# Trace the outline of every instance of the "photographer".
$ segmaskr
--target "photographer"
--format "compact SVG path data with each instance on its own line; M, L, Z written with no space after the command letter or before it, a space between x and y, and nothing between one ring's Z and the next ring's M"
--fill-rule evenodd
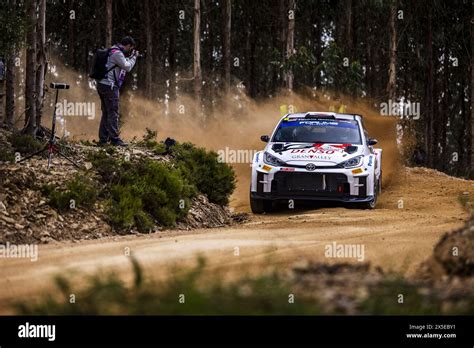
M106 65L107 73L103 79L97 81L97 90L101 100L102 115L99 130L99 140L98 145L101 146L105 145L110 141L111 144L117 146L129 146L119 136L119 90L123 83L126 73L131 71L135 64L139 53L134 49L136 45L134 40L131 36L127 36L122 39L120 43L113 46L109 49L109 54Z

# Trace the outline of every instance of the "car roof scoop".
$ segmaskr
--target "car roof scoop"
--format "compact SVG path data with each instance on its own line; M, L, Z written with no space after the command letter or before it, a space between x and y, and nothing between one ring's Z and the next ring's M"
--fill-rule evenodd
M284 144L278 143L272 145L272 150L276 152L279 152L283 150Z

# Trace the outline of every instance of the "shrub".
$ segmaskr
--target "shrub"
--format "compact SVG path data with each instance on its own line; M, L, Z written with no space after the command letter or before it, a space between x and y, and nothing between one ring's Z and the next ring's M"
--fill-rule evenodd
M211 151L209 152L202 148L197 148L188 142L183 144L177 144L172 147L172 153L175 158L175 165L180 169L190 182L194 184L200 192L206 194L210 201L222 205L226 205L229 201L229 197L235 189L236 183L235 174L231 166L225 163L219 163L217 153Z
M141 231L145 231L153 228L154 224L150 217L143 211L143 205L142 200L138 197L134 196L129 187L125 187L118 185L114 185L112 188L112 198L107 201L107 211L110 223L115 226L121 229L129 229L135 226Z
M154 153L158 155L163 155L167 153L165 144L156 140L157 135L157 131L153 131L148 128L146 128L146 132L142 139L137 143L138 145L146 148L153 151Z
M102 178L105 183L112 182L116 176L117 173L120 169L120 164L121 162L113 157L113 150L107 148L99 151L90 152L87 157L88 157L88 161L92 164L94 168Z
M173 226L178 219L186 216L190 203L190 198L196 194L195 190L182 176L180 171L161 163L150 160L142 160L136 163L124 162L120 165L117 178L111 189L111 198L109 202L109 215L113 224L119 228L128 228L135 226L141 231L149 229L151 220L146 217L151 217L164 226Z
M158 143L156 140L157 136L157 131L154 131L148 128L146 128L146 132L138 143L139 146L141 146L145 147L149 149L153 149Z
M152 151L157 155L163 155L167 153L167 150L165 144L161 143L157 143L156 145L152 147Z
M235 188L235 176L232 168L226 164L218 162L216 153L197 148L190 144L177 145L170 148L175 160L168 164L161 163L150 159L140 159L132 161L119 160L115 158L108 148L93 152L88 155L88 159L102 178L105 184L104 194L107 199L106 205L110 223L118 229L129 229L135 227L142 232L150 230L153 226L155 221L162 226L172 226L180 219L186 216L189 209L191 198L199 192L206 194L211 202L227 205L229 196ZM153 140L157 135L153 132L149 131L144 137L155 153L166 153L166 146Z
M94 144L89 140L81 140L79 141L81 145L88 146L94 146Z
M13 152L8 149L0 148L0 162L8 162L12 163L15 162L15 156Z
M43 144L34 137L30 135L22 134L18 134L12 133L9 140L11 144L15 151L25 154L29 154L38 151L43 148Z
M67 182L64 190L53 185L49 184L43 186L43 193L48 197L50 206L51 206L62 212L71 208L71 203L74 202L74 207L79 207L92 208L97 198L97 190L92 180L82 175L76 175L73 180Z
M56 285L61 295L60 299L49 294L42 298L38 302L18 303L14 305L18 313L25 315L136 315L176 315L180 314L192 315L312 315L321 313L317 301L305 296L299 296L297 301L289 303L288 294L293 292L289 283L276 275L262 276L255 278L243 278L227 284L217 276L213 276L201 285L199 281L204 273L205 265L202 261L193 269L184 272L173 272L178 274L161 281L142 280L141 269L134 260L135 280L133 286L128 286L117 276L113 274L100 274L90 278L86 287L76 295L82 300L71 305L69 298L72 286L65 277L56 277ZM186 289L186 304L181 304L176 298Z
M401 278L387 278L379 284L372 290L371 294L366 300L361 303L360 308L362 312L368 314L391 315L433 315L441 313L441 301L433 296L425 296L420 293L417 286L408 282ZM403 294L403 303L398 302L400 294Z

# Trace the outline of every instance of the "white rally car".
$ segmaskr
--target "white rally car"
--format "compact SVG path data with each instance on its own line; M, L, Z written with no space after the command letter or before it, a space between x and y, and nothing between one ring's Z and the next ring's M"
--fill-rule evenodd
M378 193L380 193L382 176L381 163L382 149L373 149L378 140L369 137L364 127L362 116L354 114L340 114L329 112L308 112L284 115L271 136L261 136L261 140L268 143L264 150L255 154L252 165L252 176L250 192L250 200L252 212L259 213L270 211L275 201L282 200L328 200L344 202L366 209L375 209Z

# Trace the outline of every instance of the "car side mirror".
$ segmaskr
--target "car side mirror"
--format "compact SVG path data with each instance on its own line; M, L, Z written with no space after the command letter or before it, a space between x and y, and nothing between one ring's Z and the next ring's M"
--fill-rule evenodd
M368 141L368 145L371 146L376 145L378 143L377 139L373 138L369 138Z
M269 142L270 138L268 135L263 135L260 137L261 141L265 142Z

